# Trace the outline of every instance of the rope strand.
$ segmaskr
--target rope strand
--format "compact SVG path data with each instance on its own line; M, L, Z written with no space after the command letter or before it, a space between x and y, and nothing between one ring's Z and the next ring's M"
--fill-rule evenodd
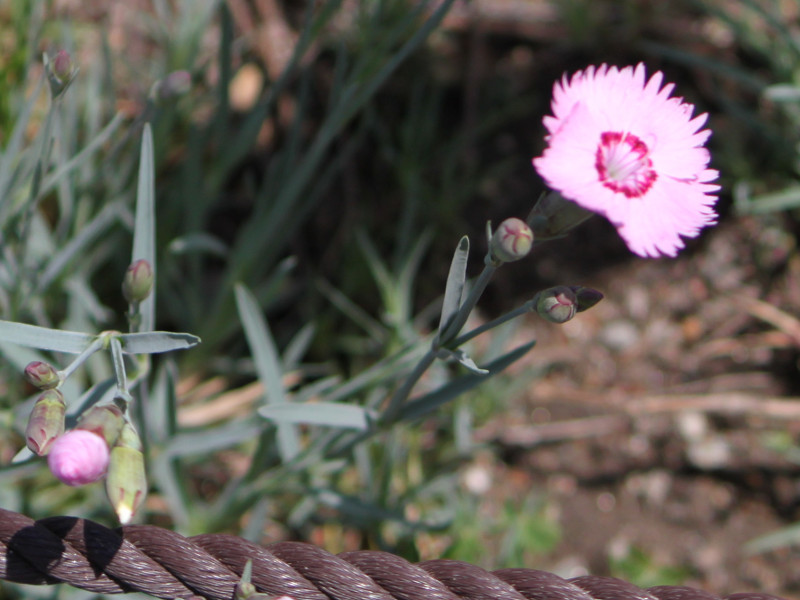
M252 582L258 591L273 596L289 595L295 600L722 600L707 592L683 586L659 586L644 590L622 580L609 577L584 576L566 580L552 573L524 568L503 569L491 572L462 561L440 559L414 564L389 553L373 551L346 552L336 556L314 545L296 542L282 542L263 547L232 535L208 534L188 538L156 526L134 525L112 530L92 521L71 517L54 517L36 521L12 511L0 509L0 580L37 585L66 584L97 593L116 594L135 591L166 599L207 600L231 600L247 560L252 560ZM782 600L776 596L760 593L739 593L728 596L725 600Z

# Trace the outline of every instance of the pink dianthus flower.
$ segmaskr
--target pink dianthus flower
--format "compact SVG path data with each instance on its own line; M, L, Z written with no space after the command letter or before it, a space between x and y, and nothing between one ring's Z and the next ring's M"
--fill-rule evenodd
M551 108L554 115L544 117L548 146L541 156L533 159L533 165L549 186L580 206L604 216L614 225L632 252L644 257L675 256L684 245L681 237L696 237L702 228L716 223L715 205L719 186L710 183L718 178L718 171L707 168L711 157L704 145L711 133L708 129L700 130L707 120L707 113L692 117L694 106L677 97L670 97L674 84L662 85L663 73L657 72L646 82L644 64L634 67L589 67L555 83Z
M79 429L75 429L63 434L53 443L48 458L48 464L51 471L55 476L64 483L71 486L79 486L97 481L106 473L109 464L110 452L107 444L104 438L90 431Z

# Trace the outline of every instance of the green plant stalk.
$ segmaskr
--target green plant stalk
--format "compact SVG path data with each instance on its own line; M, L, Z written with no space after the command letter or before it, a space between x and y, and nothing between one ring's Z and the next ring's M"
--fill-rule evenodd
M485 290L494 273L498 267L491 263L491 257L487 255L484 268L469 293L452 320L438 339L436 339L434 351L440 347L452 347L449 343L458 333L464 325L480 297Z
M130 404L132 398L129 391L126 369L125 370L123 353L121 343L118 337L114 336L110 338L109 343L118 391L118 395L124 400L126 405Z
M380 420L381 424L392 424L396 419L402 406L406 401L410 395L413 388L418 381L436 359L436 350L430 349L420 360L406 379L401 387L393 394L385 411Z
M440 339L435 338L431 348L420 360L406 379L403 384L393 395L386 410L380 420L382 424L390 424L396 420L404 403L408 400L414 386L435 360L437 356L437 350L441 347L455 348L469 339L491 327L485 326L477 329L456 340L452 343L448 343L462 328L498 267L491 263L490 255L487 255L484 268L465 300L444 332ZM526 312L527 308L522 307L492 322L492 327Z
M62 382L66 379L93 354L104 347L105 343L104 339L100 336L98 336L88 345L86 349L82 352L63 370L59 371L59 375Z
M39 157L33 173L28 203L23 213L19 231L18 248L23 255L21 259L21 269L20 277L23 281L32 282L38 270L25 259L24 252L28 236L30 232L30 225L36 210L44 176L44 171L48 168L52 147L52 130L56 112L59 102L59 98L53 98L45 120ZM18 309L25 304L25 297L33 287L29 285L18 285L16 289L14 310L11 314L18 315Z
M528 301L521 306L493 320L471 330L455 339L451 344L453 348L457 348L467 342L484 332L490 330L531 311L535 307L536 297Z

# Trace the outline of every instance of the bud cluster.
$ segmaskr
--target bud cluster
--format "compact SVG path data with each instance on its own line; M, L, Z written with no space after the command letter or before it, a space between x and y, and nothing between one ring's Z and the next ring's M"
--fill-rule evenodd
M142 445L137 433L116 404L97 405L91 408L80 417L75 428L65 432L66 403L62 394L57 388L61 382L61 375L53 366L36 360L24 369L25 380L43 391L35 402L26 426L26 442L29 449L39 456L47 456L48 466L55 477L69 486L80 486L95 482L105 477L107 494L121 522L126 525L131 520L144 499L147 489Z

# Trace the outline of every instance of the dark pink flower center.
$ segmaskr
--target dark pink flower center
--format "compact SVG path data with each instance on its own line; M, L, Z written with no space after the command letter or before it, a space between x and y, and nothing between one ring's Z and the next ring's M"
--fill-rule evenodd
M640 197L646 194L657 178L657 174L652 166L647 145L638 137L630 133L614 132L602 132L600 142L597 148L595 166L602 184L613 191L624 194L628 198Z

